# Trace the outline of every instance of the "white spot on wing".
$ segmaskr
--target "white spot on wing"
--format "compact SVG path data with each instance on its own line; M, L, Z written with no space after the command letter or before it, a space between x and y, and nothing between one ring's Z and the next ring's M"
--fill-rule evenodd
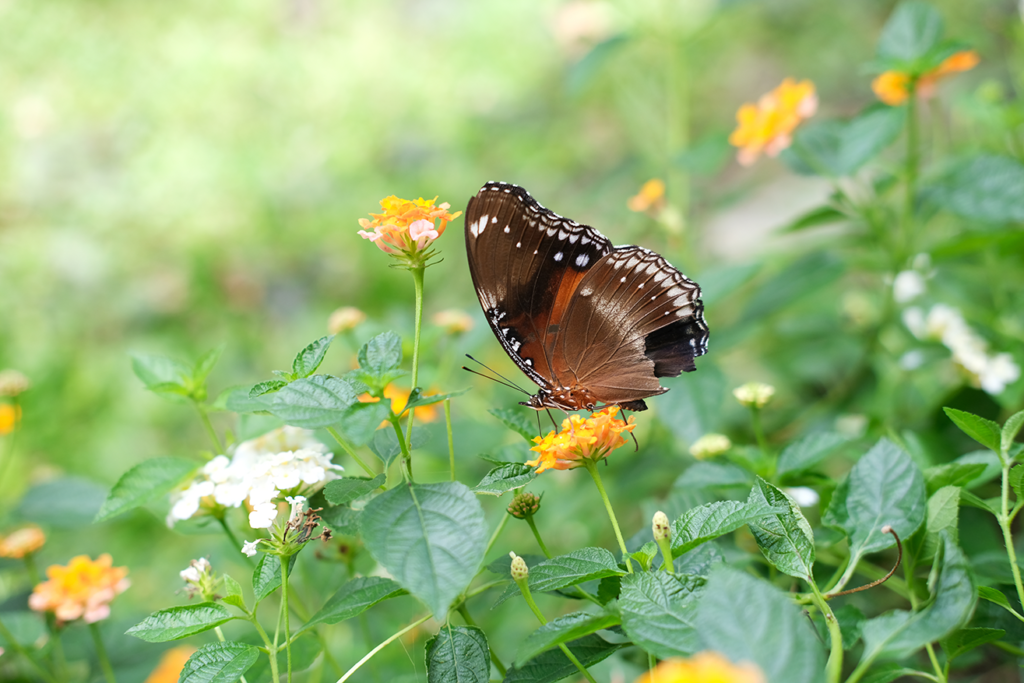
M509 233L510 231L510 226L506 226L504 229L504 233Z
M493 217L492 216L491 223L497 223L497 216Z
M581 254L575 259L575 264L579 267L585 267L589 262L589 258L587 254Z
M555 262L559 262L562 260L563 256L563 252L557 252L554 257Z

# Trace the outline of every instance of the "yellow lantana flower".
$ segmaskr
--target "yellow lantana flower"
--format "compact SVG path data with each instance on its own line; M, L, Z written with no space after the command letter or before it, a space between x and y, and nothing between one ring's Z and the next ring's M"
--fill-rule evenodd
M627 207L631 210L637 212L642 212L650 210L660 210L664 205L665 191L667 189L663 180L656 178L646 181L640 189L637 195L629 198L627 202Z
M126 576L128 571L126 567L113 568L110 554L103 554L94 561L85 555L75 556L67 566L53 565L45 571L49 580L36 585L28 601L31 609L42 612L53 612L59 621L64 622L81 618L87 623L93 623L106 618L110 613L109 603L119 594L128 588L130 583Z
M635 426L633 415L626 421L614 418L620 409L616 406L610 406L585 419L577 415L572 415L563 421L561 431L557 434L553 431L544 437L537 437L532 440L538 444L530 449L539 453L539 457L525 464L536 467L537 474L549 469L566 470L584 466L586 461L595 461L605 458L613 451L626 443L626 439L622 436L622 432L632 432Z
M40 549L44 544L46 539L44 533L36 526L27 526L13 532L5 537L0 538L0 557L20 559Z
M734 664L722 655L712 651L705 651L688 658L672 658L662 661L653 671L647 672L636 679L634 683L765 683L765 676L757 666L748 662Z
M410 389L390 384L383 389L384 398L390 400L392 411L399 416L405 408L411 393ZM436 421L439 417L437 403L423 406L419 406L413 409L416 421L424 423ZM381 399L363 393L359 398L362 403L376 403ZM437 389L430 389L428 395L437 393ZM386 420L381 423L380 428L390 424Z
M942 62L938 67L923 74L917 80L916 91L919 96L926 99L934 95L938 81L949 75L973 69L980 61L979 55L974 50L964 50L953 54ZM872 88L878 98L887 105L896 106L903 104L910 96L911 74L893 70L889 70L876 77L872 83Z
M184 667L188 660L197 650L194 646L182 645L170 649L164 652L157 666L145 680L145 683L177 683Z
M359 231L359 235L374 242L381 250L390 255L403 256L407 258L426 257L424 253L434 241L442 235L448 222L458 217L462 212L449 213L450 203L436 204L437 198L431 199L404 200L393 195L380 200L383 213L371 213L373 220L359 219L359 224L364 229Z
M761 97L757 104L746 103L737 112L738 125L729 138L729 143L738 148L738 160L741 165L748 166L754 163L762 152L774 157L791 145L793 132L801 122L815 114L818 102L814 85L809 79L798 82L791 78L786 78L777 88Z
M21 410L20 406L8 404L0 404L0 436L7 435L14 431L21 417Z

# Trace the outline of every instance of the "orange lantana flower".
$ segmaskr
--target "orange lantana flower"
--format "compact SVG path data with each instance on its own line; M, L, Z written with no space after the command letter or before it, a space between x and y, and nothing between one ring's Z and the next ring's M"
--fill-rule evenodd
M188 660L197 650L194 646L182 645L170 649L164 652L157 666L146 679L144 683L177 683L184 667Z
M622 436L622 432L632 432L635 426L633 415L626 421L614 418L620 409L616 406L610 406L585 419L577 415L572 415L563 421L561 431L557 434L553 431L543 438L537 437L532 440L538 444L530 449L539 453L538 457L526 464L537 468L538 473L551 469L567 470L585 466L585 461L595 461L605 458L613 451L626 443L626 439Z
M738 148L738 162L745 166L752 165L763 151L770 156L775 156L791 145L793 132L801 122L815 114L818 101L813 83L808 80L797 82L787 77L777 88L761 97L757 104L746 103L737 112L738 125L729 138L729 143Z
M27 526L13 532L5 537L0 537L0 557L20 559L40 549L44 544L46 539L42 530L35 526Z
M20 406L4 403L0 405L0 437L13 432L21 418L21 410Z
M948 75L973 69L981 60L974 50L965 50L955 53L946 59L936 68L924 73L917 79L916 91L923 99L934 96L937 82ZM872 89L881 101L891 106L901 105L908 99L910 92L911 78L910 74L893 70L889 70L876 77L872 83Z
M627 200L627 206L631 211L640 212L651 210L658 211L664 206L665 190L666 190L665 183L661 179L655 178L644 183L637 194Z
M664 660L652 671L644 673L634 683L765 683L765 676L757 666L748 662L734 664L717 652L705 651L688 658L672 658Z
M446 203L435 205L437 198L429 200L421 198L414 200L405 200L392 195L379 201L384 212L376 214L371 213L373 220L359 219L359 224L363 229L358 232L362 238L372 240L383 252L397 256L414 257L425 252L434 241L442 235L448 222L458 217L462 212L449 213L450 204Z
M51 565L46 572L49 580L36 585L28 601L31 609L42 612L51 611L62 622L83 618L86 623L93 623L106 618L110 612L109 603L119 594L128 588L130 583L126 577L128 571L126 567L113 568L110 554L103 554L93 561L87 555L75 556L67 566Z
M392 410L396 415L400 415L407 403L411 393L410 389L390 384L383 389L384 398L390 400ZM420 422L433 422L439 418L437 404L423 405L413 409L416 420ZM363 393L358 399L364 403L377 403L380 399ZM381 423L380 428L385 426L389 423L385 420ZM429 389L431 394L437 393L436 389Z

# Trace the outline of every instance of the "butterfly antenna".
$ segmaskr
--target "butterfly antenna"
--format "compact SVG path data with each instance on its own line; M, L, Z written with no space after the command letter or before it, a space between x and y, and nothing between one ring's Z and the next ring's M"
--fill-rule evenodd
M492 381L494 381L502 385L529 395L529 394L519 387L510 383L497 379L476 371L465 366L462 366L462 369Z
M514 382L487 366L477 359L466 353L466 357L478 364L504 381L506 385L516 389L521 392L529 396L529 392L515 384ZM487 376L480 373L475 373L485 377ZM462 368L474 372L464 366Z

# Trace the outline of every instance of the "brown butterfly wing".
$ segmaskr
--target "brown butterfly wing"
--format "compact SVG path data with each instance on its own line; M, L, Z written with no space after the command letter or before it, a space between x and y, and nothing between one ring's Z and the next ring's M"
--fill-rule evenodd
M465 220L465 234L470 271L484 313L494 333L510 357L531 380L545 388L561 386L572 378L557 374L552 358L564 315L572 305L573 295L593 264L612 251L612 244L594 229L559 216L540 205L522 188L510 184L493 182L485 185L468 203Z
M615 404L635 401L667 391L656 379L695 370L694 358L707 351L708 329L704 321L699 286L672 266L660 255L639 247L617 247L596 263L579 283L564 321L562 333L552 360L555 371L561 375L567 373L602 402Z

